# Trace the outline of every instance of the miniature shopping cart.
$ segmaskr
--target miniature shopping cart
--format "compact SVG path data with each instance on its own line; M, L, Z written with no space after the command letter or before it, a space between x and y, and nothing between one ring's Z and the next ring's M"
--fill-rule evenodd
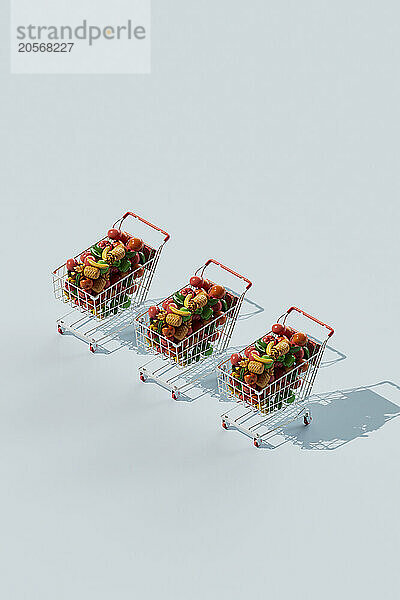
M197 331L177 343L167 338L160 332L156 332L151 328L148 312L144 312L135 318L136 342L140 351L154 355L152 359L139 367L140 380L144 381L149 378L154 380L171 391L173 399L177 399L180 393L187 393L189 386L203 378L215 369L215 358L221 354L228 346L246 293L252 284L249 280L213 259L209 259L205 264L196 271L195 275L203 278L207 269L211 264L241 280L246 284L245 289L240 293L226 287L230 300L230 304L223 317L219 316L214 318ZM162 309L162 302L156 306ZM198 290L192 288L193 294ZM208 279L211 285L215 284ZM191 287L186 284L186 288Z
M293 306L276 321L287 327L289 316L300 315L307 320L308 324L312 323L316 326L326 329L328 333L321 340L308 335L311 344L312 352L307 360L306 359L279 378L274 380L262 390L258 391L232 375L230 359L225 360L218 365L218 387L221 398L225 400L233 400L237 402L236 406L222 415L222 425L225 430L231 427L235 428L251 437L255 446L259 447L267 438L298 418L302 416L304 425L310 425L312 418L311 411L307 404L328 339L335 332L330 326L309 315L299 308ZM256 342L245 348L240 354L253 347ZM298 332L290 322L291 329L294 333Z
M168 233L132 212L126 212L121 218L114 223L113 228L121 229L123 223L129 217L133 217L143 224L142 228L150 228L164 235L163 241L158 247L154 247L145 241L143 264L133 272L127 274L95 296L75 285L69 281L66 262L52 272L54 294L56 299L68 305L72 310L57 320L57 327L60 334L69 332L89 344L89 349L94 352L107 341L114 338L118 334L132 324L134 311L139 306L146 300L157 266L164 245L170 237ZM83 252L79 252L74 258L78 259ZM101 240L107 240L105 235Z

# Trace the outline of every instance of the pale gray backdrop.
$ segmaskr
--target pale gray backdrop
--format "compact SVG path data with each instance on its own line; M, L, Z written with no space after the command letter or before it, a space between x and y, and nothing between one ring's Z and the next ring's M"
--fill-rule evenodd
M1 6L2 38L1 79L2 321L0 450L1 597L7 600L68 600L262 597L312 599L398 597L399 421L397 406L398 347L399 92L398 73L400 12L397 2L221 0L153 0L152 75L143 76L9 76L8 8ZM315 388L328 396L327 406L315 406L312 428L292 427L276 450L256 450L242 434L222 431L218 417L225 408L209 394L196 402L173 402L166 392L153 384L139 384L136 371L139 359L129 350L94 357L81 342L56 335L55 320L64 310L52 299L49 271L102 233L125 209L133 209L165 227L173 236L163 255L153 298L176 288L208 255L217 257L255 280L250 299L264 307L264 312L239 323L233 342L239 346L263 332L287 305L298 304L331 323L337 329L331 346L348 357L322 370ZM341 402L328 399L335 390L344 391Z

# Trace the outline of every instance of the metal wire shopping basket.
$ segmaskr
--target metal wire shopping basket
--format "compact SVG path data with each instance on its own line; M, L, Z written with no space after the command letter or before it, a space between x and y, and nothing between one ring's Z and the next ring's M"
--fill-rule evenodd
M55 298L65 304L70 306L72 310L56 321L59 334L70 332L89 344L89 348L93 353L107 339L111 337L126 327L127 323L121 315L132 314L132 309L139 306L146 300L157 266L163 247L170 237L168 233L133 212L127 212L113 224L113 228L121 229L123 224L128 217L136 219L145 226L163 234L164 238L159 247L154 247L145 240L142 263L137 265L134 271L127 274L98 294L94 295L69 281L67 263L63 264L52 272L53 288ZM72 257L76 260L92 247L91 246ZM96 243L108 239L104 235Z
M199 330L195 331L177 343L166 337L159 331L152 329L148 312L144 312L135 318L136 341L138 348L144 353L155 355L151 360L139 367L140 380L145 381L148 377L158 382L171 391L174 399L195 379L200 379L205 376L211 363L228 346L246 293L252 284L249 280L228 267L213 259L209 259L205 264L196 271L195 275L203 278L207 268L212 264L246 283L245 289L241 292L237 292L229 288L225 288L229 298L229 305L223 316L213 318ZM191 289L195 293L196 289L185 283L185 290ZM167 300L180 293L181 289L171 295ZM163 303L159 302L157 306L161 310ZM209 284L214 285L214 282L208 279Z
M305 425L309 425L312 419L311 412L307 405L307 400L311 393L317 372L329 338L335 332L332 328L299 308L292 306L278 319L277 323L287 326L289 317L302 315L305 319L325 329L329 333L319 340L308 335L311 351L308 359L303 359L300 365L288 368L286 373L277 379L271 378L271 382L265 388L259 391L239 379L232 374L231 363L230 359L225 360L218 365L218 387L221 398L236 401L238 405L221 415L223 429L232 427L252 437L255 446L259 447L267 437L301 416ZM238 353L243 354L261 340L258 340ZM291 323L291 329L293 333L298 333L298 329L293 328ZM269 331L266 336L274 335Z

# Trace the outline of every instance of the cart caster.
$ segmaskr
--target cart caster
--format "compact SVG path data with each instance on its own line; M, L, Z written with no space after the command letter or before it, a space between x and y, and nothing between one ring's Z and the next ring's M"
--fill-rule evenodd
M141 371L139 376L141 381L144 382L146 381L145 375L144 375Z
M59 334L63 335L64 333L64 331L60 325L58 325L57 329Z
M306 426L310 424L312 420L311 412L307 411L304 416L303 419L304 425Z
M177 400L179 396L179 392L175 391L172 391L172 399Z
M253 441L254 446L257 448L261 447L260 446L260 441L256 438L254 438Z
M222 420L222 427L226 430L228 430L228 425L225 420Z
M92 353L95 353L96 351L96 347L94 345L90 344L89 349Z

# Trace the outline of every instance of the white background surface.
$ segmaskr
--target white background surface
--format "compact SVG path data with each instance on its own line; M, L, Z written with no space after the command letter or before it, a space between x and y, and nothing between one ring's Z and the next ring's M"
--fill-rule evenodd
M311 599L398 597L399 480L398 475L400 420L384 417L396 415L394 385L376 386L381 381L398 382L398 104L398 3L344 2L185 2L152 2L153 73L149 76L10 76L8 56L1 57L2 325L0 450L1 596L7 600L173 598L221 598L262 597ZM152 297L174 290L209 256L214 256L255 280L250 299L264 307L264 313L240 322L232 342L243 345L264 331L287 306L298 304L335 326L332 346L348 358L322 370L315 389L325 394L367 385L373 389L317 409L312 427L291 428L288 441L274 450L256 450L244 435L221 430L219 416L226 407L210 396L194 402L173 402L164 389L137 381L138 356L128 350L93 357L79 340L57 336L54 321L64 310L52 299L48 272L100 234L127 209L133 209L167 229L173 236L164 251Z

